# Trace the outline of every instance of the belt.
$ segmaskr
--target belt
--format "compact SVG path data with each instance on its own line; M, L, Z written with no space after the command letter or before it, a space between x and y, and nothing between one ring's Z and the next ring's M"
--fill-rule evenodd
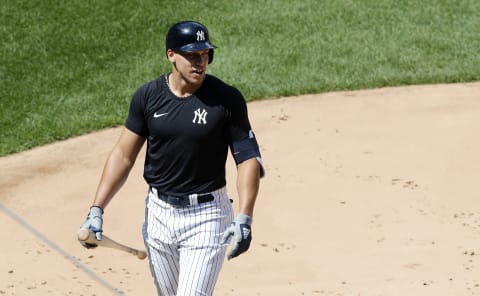
M157 192L157 195L159 199L175 207L185 207L199 204L209 202L214 200L214 198L213 194L209 193L205 194L191 194L187 196L176 196L168 195Z

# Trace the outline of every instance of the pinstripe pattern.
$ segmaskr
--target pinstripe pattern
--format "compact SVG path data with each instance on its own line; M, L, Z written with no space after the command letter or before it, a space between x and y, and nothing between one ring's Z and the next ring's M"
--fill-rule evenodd
M227 245L220 245L222 234L230 224L233 218L233 210L226 192L225 187L213 192L214 201L183 208L175 208L160 200L153 191L149 191L146 202L145 222L143 226L143 234L150 261L150 269L159 295L167 296L212 295L219 273L223 263Z

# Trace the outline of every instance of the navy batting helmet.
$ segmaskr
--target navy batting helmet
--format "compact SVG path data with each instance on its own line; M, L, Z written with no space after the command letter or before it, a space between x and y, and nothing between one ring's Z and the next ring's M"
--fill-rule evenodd
M218 47L214 45L210 42L207 28L203 25L197 22L193 21L183 21L175 24L170 28L167 34L166 39L166 50L170 49L174 51L186 52L190 52L209 49L209 63L211 63L213 59L214 49Z

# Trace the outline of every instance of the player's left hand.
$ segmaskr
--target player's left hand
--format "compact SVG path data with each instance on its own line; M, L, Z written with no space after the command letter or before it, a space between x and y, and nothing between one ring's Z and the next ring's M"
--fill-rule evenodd
M251 227L252 219L249 215L239 214L233 221L229 227L225 231L222 238L222 244L225 244L232 235L234 238L234 244L228 256L228 261L232 258L236 257L241 254L248 250L251 242L252 237L251 232Z

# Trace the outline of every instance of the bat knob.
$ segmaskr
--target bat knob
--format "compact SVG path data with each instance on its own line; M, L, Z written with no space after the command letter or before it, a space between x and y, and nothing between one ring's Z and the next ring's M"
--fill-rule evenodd
M99 245L96 243L96 239L94 240L90 239L93 238L95 238L95 235L87 229L79 229L77 233L77 237L80 244L84 246L85 248L90 249L96 248Z
M82 228L78 230L77 235L78 240L82 241L86 241L89 238L90 232L88 229L84 229Z

